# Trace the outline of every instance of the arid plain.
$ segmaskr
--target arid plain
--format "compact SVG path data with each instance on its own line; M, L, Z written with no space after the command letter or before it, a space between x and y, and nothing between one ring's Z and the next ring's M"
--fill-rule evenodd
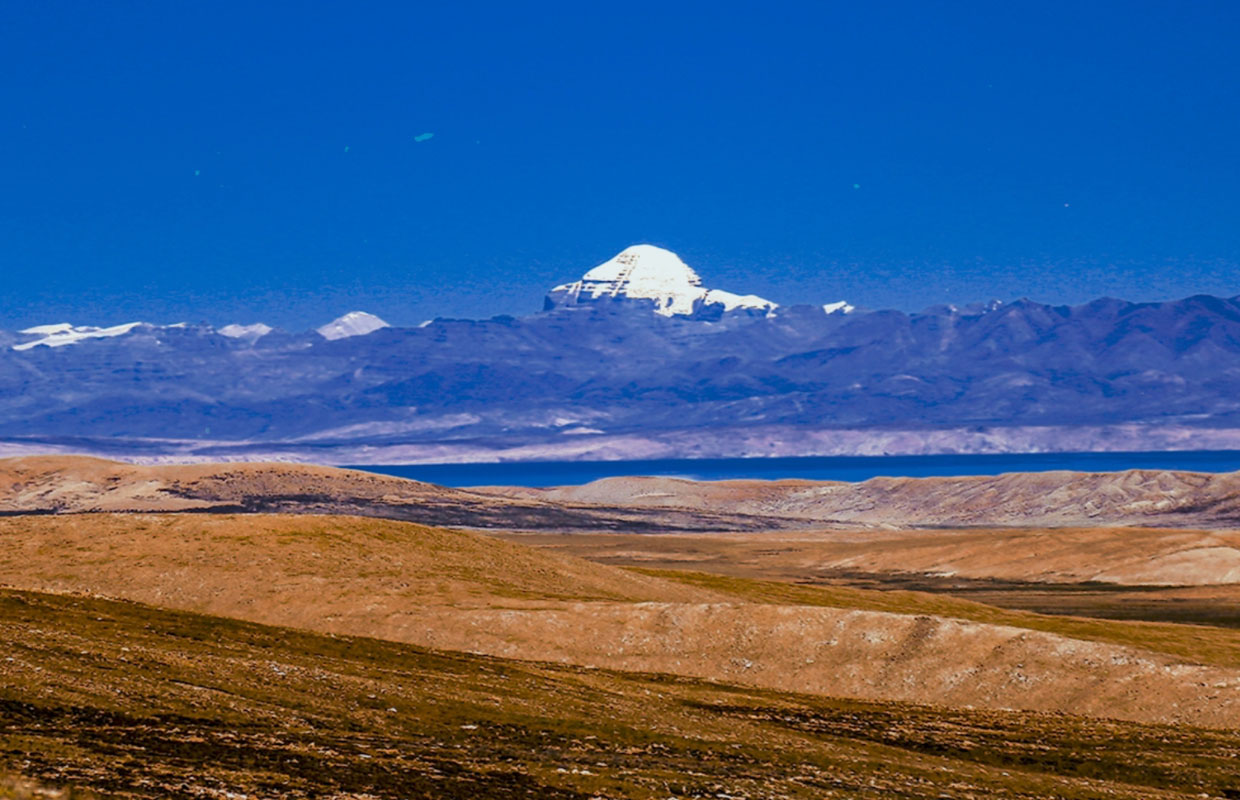
M1051 474L833 484L614 479L576 488L455 490L348 470L273 464L142 467L70 457L0 460L0 627L0 767L21 781L117 796L635 797L1240 797L1240 534L1233 533L1240 477L1181 473Z

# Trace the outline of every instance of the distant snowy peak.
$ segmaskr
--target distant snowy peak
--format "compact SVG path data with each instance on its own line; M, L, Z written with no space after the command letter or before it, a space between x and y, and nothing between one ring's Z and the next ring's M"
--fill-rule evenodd
M700 276L673 252L655 246L642 244L629 247L608 261L590 270L579 281L555 287L547 298L546 308L573 306L608 300L633 300L652 301L656 313L669 317L709 315L712 310L726 312L741 311L765 316L777 308L777 304L755 295L739 295L724 291L703 288Z
M845 301L837 301L837 302L825 304L822 307L824 312L829 315L836 314L848 314L854 312L856 308Z
M69 323L63 323L37 326L18 331L22 336L36 337L32 340L15 345L11 348L16 351L25 351L41 346L53 348L75 344L89 339L108 338L128 334L135 328L145 324L139 321L110 327L75 326Z
M263 323L256 323L248 325L230 324L218 329L217 333L226 337L243 340L251 344L271 332L273 328Z
M317 333L329 340L335 340L365 335L386 327L391 327L385 321L374 315L365 312L355 311L347 314L317 329Z

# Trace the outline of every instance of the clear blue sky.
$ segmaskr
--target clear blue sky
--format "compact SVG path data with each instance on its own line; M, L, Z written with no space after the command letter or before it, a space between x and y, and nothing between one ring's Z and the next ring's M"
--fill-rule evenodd
M1240 2L1087 2L428 3L51 2L8 3L0 25L0 329L57 321L255 321L302 329L358 307L405 325L436 315L479 317L536 310L544 291L638 241L678 250L714 286L792 303L845 299L872 307L916 307L1000 297L1075 303L1106 294L1142 299L1240 292Z

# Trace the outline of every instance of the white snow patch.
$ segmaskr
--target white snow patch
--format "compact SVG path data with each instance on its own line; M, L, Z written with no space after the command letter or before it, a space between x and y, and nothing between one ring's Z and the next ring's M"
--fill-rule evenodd
M88 326L74 326L68 323L30 327L19 332L24 335L32 335L42 337L35 340L12 346L14 351L26 351L38 346L57 347L75 344L88 339L116 337L126 334L145 322L133 322L115 326L103 328Z
M73 330L74 326L70 323L59 323L32 327L20 331L21 334L46 336L59 333L65 333Z
M388 323L376 316L365 312L355 311L347 314L317 329L317 333L329 340L335 340L357 336L366 335L382 328L390 327Z
M252 343L271 332L273 328L263 323L255 323L250 325L230 324L218 329L218 333L226 337L246 340Z
M738 308L745 308L762 309L769 312L777 308L777 304L753 294L745 295L738 295L724 290L706 290L703 300L707 304L723 304L728 311Z
M824 312L829 315L839 313L844 314L848 314L855 311L855 307L845 301L839 301L832 303L824 304L822 307Z

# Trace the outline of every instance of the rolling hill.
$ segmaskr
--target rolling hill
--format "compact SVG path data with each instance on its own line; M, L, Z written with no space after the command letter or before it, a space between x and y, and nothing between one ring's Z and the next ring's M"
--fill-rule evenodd
M185 515L97 514L11 517L0 521L0 583L28 590L85 593L334 634L361 635L446 649L639 672L662 672L814 694L952 705L1056 711L1116 718L1228 727L1240 723L1240 632L1219 631L1216 648L1195 657L1160 640L1200 636L1176 627L1104 622L1086 634L1019 622L1019 614L999 622L970 619L976 610L931 613L917 600L897 612L850 604L757 602L734 590L627 571L477 534L367 518L260 515Z
M664 800L669 797L852 798L938 800L945 795L1022 800L1056 797L1072 800L1225 797L1240 795L1233 765L1240 743L1233 732L1001 711L931 709L916 705L847 701L687 679L504 660L363 638L323 635L98 598L0 590L0 633L7 655L0 660L0 768L42 781L0 779L0 792L46 798L62 785L76 797L362 796L380 798L514 798Z

